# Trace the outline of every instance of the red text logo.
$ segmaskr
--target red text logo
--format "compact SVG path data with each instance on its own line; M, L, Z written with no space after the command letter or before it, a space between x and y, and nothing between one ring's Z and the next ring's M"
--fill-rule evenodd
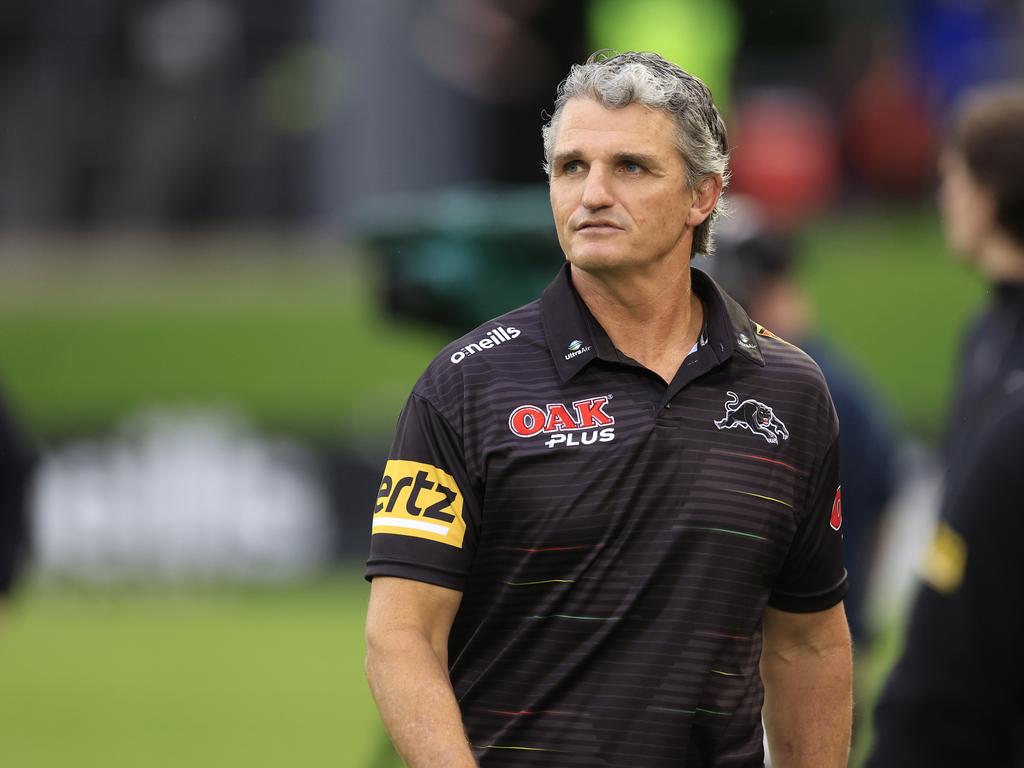
M527 438L542 434L596 429L614 424L616 419L605 411L611 395L606 395L573 402L570 407L561 403L547 404L543 408L535 405L522 405L513 410L509 418L509 428L518 437Z

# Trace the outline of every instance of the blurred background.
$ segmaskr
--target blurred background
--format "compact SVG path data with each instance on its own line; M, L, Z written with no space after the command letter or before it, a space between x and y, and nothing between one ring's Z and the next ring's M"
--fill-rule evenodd
M708 81L730 126L737 214L723 226L719 255L696 260L746 301L757 319L784 337L798 339L822 362L854 445L843 447L848 556L855 581L859 716L864 716L897 646L916 561L936 511L936 456L960 333L985 296L981 282L947 257L934 203L936 153L950 106L971 85L1024 75L1024 9L1018 0L779 0L132 0L4 0L0 5L0 388L11 416L8 442L28 458L5 473L27 488L1 497L22 508L21 578L0 606L0 765L395 766L362 678L362 623L368 590L361 576L373 499L398 411L423 367L449 339L538 295L562 262L550 221L539 134L560 78L594 49L655 50ZM858 754L871 735L859 717Z

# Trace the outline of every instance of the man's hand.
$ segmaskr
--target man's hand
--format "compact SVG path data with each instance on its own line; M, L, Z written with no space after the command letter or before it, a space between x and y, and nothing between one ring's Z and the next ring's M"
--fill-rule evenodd
M437 586L398 578L378 577L373 580L366 626L366 671L371 690L392 740L409 768L444 766L448 768L476 768L449 678L447 656L448 635L461 600L461 593Z
M765 689L764 718L773 765L777 768L846 768L849 753L852 719L852 657L850 635L842 603L826 611L806 614L789 613L767 607L763 617L763 649L760 667Z

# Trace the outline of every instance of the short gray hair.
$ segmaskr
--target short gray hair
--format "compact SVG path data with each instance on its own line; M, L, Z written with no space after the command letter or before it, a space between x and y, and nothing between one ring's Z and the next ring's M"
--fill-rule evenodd
M573 98L590 98L610 109L621 108L636 103L665 112L675 119L677 127L677 147L684 161L687 186L695 190L703 178L719 174L723 180L723 189L729 183L728 144L725 123L714 104L711 92L701 80L655 53L628 52L614 55L599 51L591 55L584 64L573 66L558 88L552 118L542 129L545 162L544 170L550 176L556 126L566 103ZM715 208L694 233L693 252L709 254L713 251L713 227L715 219L725 211L725 202L721 197Z

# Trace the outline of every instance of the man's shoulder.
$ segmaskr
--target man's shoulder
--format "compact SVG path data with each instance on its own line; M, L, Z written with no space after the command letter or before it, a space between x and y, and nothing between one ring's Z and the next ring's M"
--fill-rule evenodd
M487 321L449 344L438 354L431 366L439 365L459 366L464 370L476 364L485 364L500 352L507 352L516 347L520 348L532 340L536 340L537 333L541 331L539 300L538 300Z
M772 376L792 376L795 381L803 382L811 386L826 387L822 370L815 359L807 351L793 343L777 335L767 328L755 323L759 348L765 361L765 374Z
M470 387L483 387L529 369L549 357L541 319L539 299L487 321L446 345L429 364L414 389L414 393L440 407L453 400L460 399Z
M816 411L819 428L837 429L835 410L827 383L821 368L811 355L800 347L782 338L755 322L758 345L765 364L760 373L771 381L773 388L783 388L791 397Z

